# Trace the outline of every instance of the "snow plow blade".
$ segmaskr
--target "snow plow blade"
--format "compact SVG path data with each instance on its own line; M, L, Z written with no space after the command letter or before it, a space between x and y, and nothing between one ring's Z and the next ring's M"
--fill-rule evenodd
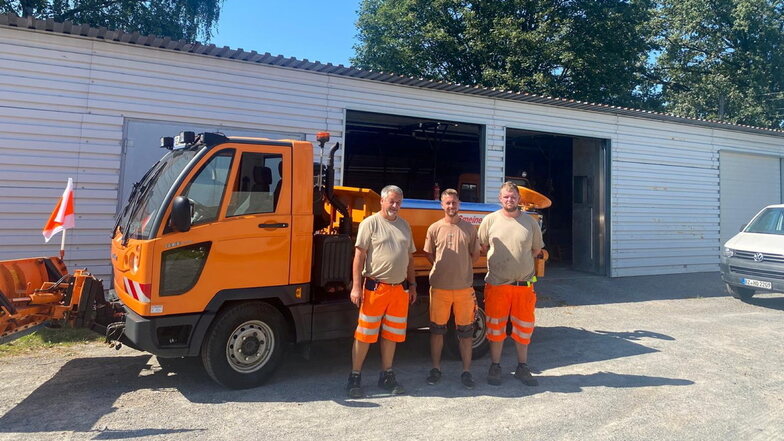
M40 257L34 258L0 261L0 343L6 343L29 332L34 328L47 323L89 328L99 332L105 332L105 325L113 320L115 314L113 306L105 301L102 282L85 270L76 270L73 274L69 274L65 265L59 257Z

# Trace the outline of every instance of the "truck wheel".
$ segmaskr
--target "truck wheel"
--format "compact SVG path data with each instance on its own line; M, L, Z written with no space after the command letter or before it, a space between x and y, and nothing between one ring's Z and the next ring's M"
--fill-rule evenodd
M726 283L725 285L729 294L736 298L744 301L749 300L754 296L755 290L751 288L740 287L731 285Z
M472 348L472 359L478 359L484 356L489 350L489 342L487 338L486 315L483 309L483 300L477 295L478 306L475 315ZM445 339L445 345L447 349L453 357L460 359L459 340L454 322L452 317L448 326L448 330Z
M231 307L218 315L206 337L201 350L202 361L206 371L213 380L227 388L240 389L258 386L268 379L282 360L284 328L282 315L273 307L263 303L243 303Z

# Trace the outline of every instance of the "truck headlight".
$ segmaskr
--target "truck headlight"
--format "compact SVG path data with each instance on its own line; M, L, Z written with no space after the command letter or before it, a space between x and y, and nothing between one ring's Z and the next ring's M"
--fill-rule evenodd
M723 248L723 253L722 253L724 257L732 257L734 254L734 250L730 248L724 247Z

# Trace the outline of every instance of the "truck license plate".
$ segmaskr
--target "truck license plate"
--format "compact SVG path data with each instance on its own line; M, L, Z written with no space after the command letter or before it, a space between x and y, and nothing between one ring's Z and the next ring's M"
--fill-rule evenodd
M744 279L746 278L742 279L742 283L745 285L754 287L768 289L772 289L772 285L771 282L754 280L752 279Z

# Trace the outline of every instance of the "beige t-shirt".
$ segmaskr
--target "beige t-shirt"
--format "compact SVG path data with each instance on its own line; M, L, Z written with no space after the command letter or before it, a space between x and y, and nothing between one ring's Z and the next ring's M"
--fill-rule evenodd
M367 251L367 257L362 275L387 283L400 283L406 280L410 254L416 251L413 241L410 227L407 221L398 216L393 222L383 218L379 212L363 220L359 225L357 238L355 246Z
M534 259L532 253L532 249L540 249L544 247L541 230L537 222L528 214L521 212L518 217L514 218L507 217L501 209L488 215L482 220L478 232L479 241L481 245L490 247L488 253L488 272L485 278L486 282L493 285L509 284L515 281L528 281L535 275Z
M471 256L472 252L480 250L475 227L461 218L457 224L451 224L442 219L429 226L427 232L423 250L428 253L433 254L435 259L429 278L431 287L439 289L450 290L464 289L473 286L473 264Z

